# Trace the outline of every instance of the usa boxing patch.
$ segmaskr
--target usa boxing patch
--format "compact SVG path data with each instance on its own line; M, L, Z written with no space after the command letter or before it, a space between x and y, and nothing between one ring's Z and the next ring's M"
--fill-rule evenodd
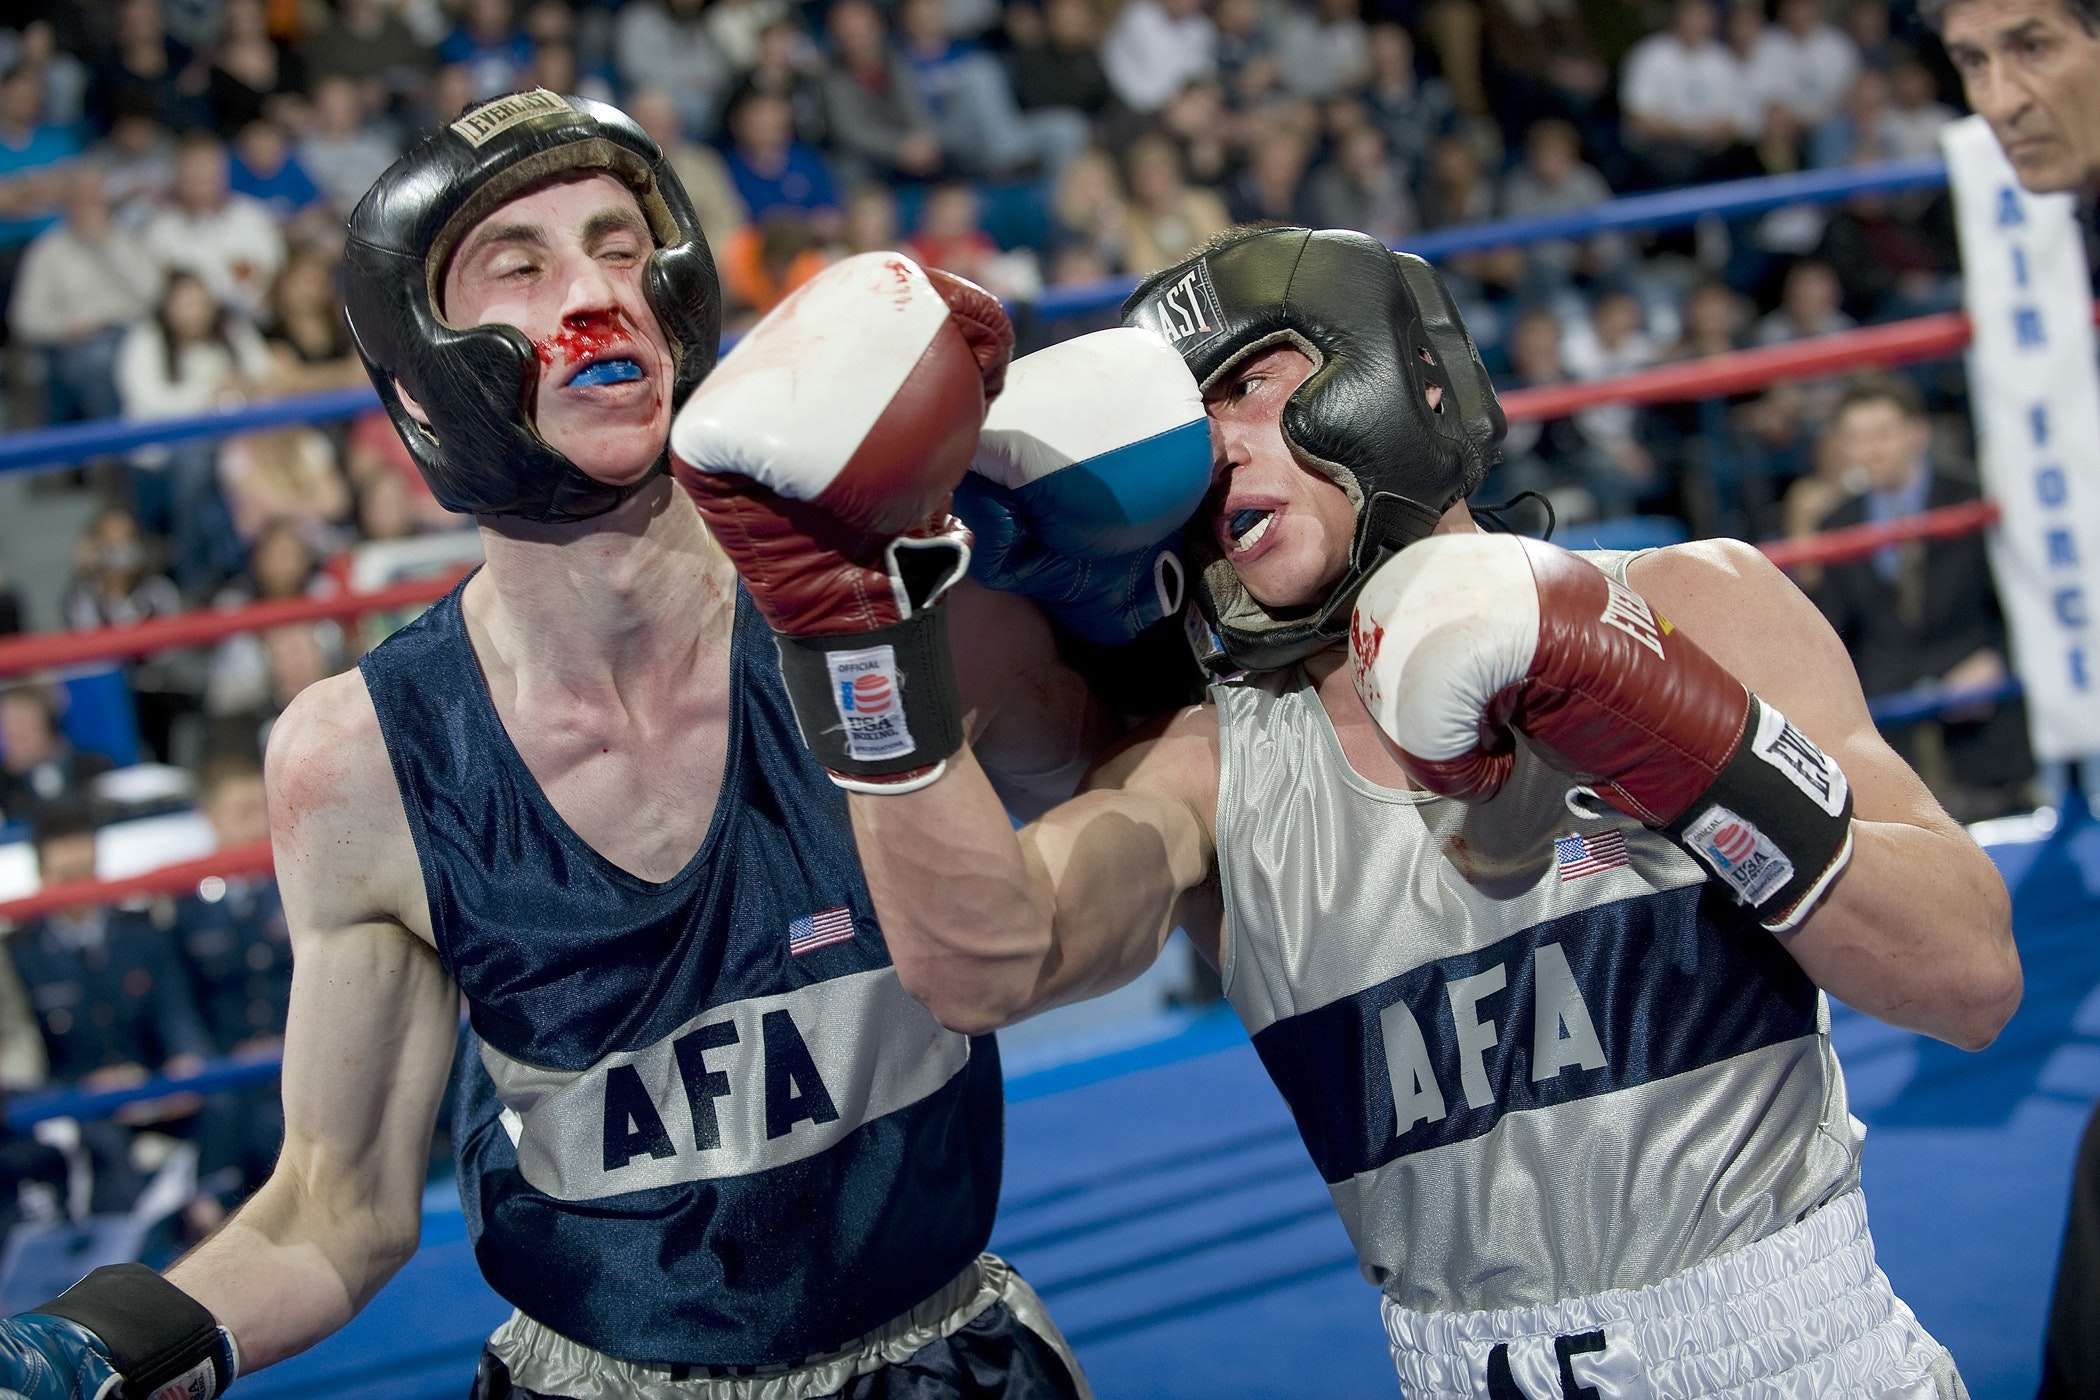
M825 654L832 683L832 697L844 734L847 754L853 759L870 762L907 757L916 749L907 721L894 648L886 644L863 649L834 651Z

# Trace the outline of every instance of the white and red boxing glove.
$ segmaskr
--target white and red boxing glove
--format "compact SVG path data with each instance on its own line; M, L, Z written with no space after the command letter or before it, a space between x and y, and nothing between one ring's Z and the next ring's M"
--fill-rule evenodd
M673 469L776 634L784 679L805 741L841 785L870 792L906 792L933 780L963 739L940 598L968 568L970 533L948 510L954 487L968 468L987 405L1000 389L1011 350L1012 328L995 297L966 281L922 268L898 253L869 253L834 264L793 293L753 329L680 408L669 437Z
M1433 792L1473 802L1494 795L1513 770L1515 732L1611 805L1680 842L1770 930L1782 933L1802 920L1850 858L1852 805L1848 782L1835 762L1631 590L1563 548L1509 535L1449 535L1416 542L1371 576L1355 603L1351 643L1355 687L1410 777Z

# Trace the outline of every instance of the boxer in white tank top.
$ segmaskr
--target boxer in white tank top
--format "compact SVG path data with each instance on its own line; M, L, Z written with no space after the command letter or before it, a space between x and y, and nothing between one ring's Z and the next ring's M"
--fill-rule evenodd
M1215 962L1377 1286L1403 1392L1419 1397L1961 1396L1960 1377L1876 1267L1858 1182L1860 1136L1828 1038L1827 992L1885 1020L1973 1049L1989 1042L2016 1005L2021 985L2005 887L1987 858L1876 734L1847 655L1812 605L1754 549L1729 541L1588 557L1481 531L1467 505L1502 428L1492 389L1435 273L1358 235L1267 229L1231 235L1140 287L1125 312L1181 349L1210 417L1214 489L1183 537L1221 669L1243 674L1122 743L1064 800L1012 837L997 795L967 748L920 791L852 799L859 848L900 974L946 1025L981 1031L1134 976L1178 925ZM1045 636L1030 607L975 593L964 607L1010 609L1014 656Z

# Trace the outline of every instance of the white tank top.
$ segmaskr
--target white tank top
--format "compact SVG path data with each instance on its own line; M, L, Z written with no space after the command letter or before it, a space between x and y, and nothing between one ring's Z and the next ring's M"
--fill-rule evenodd
M1863 1128L1849 1116L1822 995L1776 939L1751 925L1673 842L1620 815L1581 819L1563 801L1570 782L1522 747L1510 784L1493 801L1475 806L1373 784L1350 768L1314 685L1296 668L1213 689L1222 746L1216 841L1225 908L1225 990L1292 1111L1357 1248L1364 1273L1401 1306L1425 1311L1535 1306L1608 1289L1644 1287L1785 1227L1856 1184ZM1623 582L1630 556L1588 555Z

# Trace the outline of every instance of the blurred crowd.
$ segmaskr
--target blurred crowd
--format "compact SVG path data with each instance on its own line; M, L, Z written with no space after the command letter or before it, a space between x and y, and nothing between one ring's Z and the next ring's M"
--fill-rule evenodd
M0 31L0 421L9 429L109 418L154 419L364 382L334 288L345 215L408 140L478 99L533 85L618 101L660 142L693 198L721 266L732 330L840 255L895 246L1021 301L1024 349L1112 321L1111 283L1157 269L1234 221L1276 220L1363 229L1399 247L1426 230L1579 211L1629 191L1934 155L1954 85L1910 8L1868 0L579 0L15 0ZM1499 383L1508 389L1584 381L1957 305L1957 258L1945 197L1927 192L1792 209L1649 236L1613 234L1466 252L1445 268ZM0 578L0 631L131 623L228 602L298 598L393 576L371 560L464 561L474 537L433 501L383 415L152 446L54 478L49 488L94 498L57 616L32 616ZM1538 492L1568 528L1642 517L1671 535L1772 536L1895 516L1977 494L1959 372L1941 368L1898 379L1809 381L1661 408L1600 407L1514 427L1487 499ZM18 1005L0 1006L0 1085L102 1087L271 1044L281 1024L288 953L271 889L210 881L191 898L48 916L8 937ZM0 694L0 819L31 840L46 882L91 870L94 828L121 808L102 769L140 759L185 775L173 791L230 844L263 834L258 758L269 723L303 686L349 664L383 629L291 625L143 660L124 670L127 741L97 752L77 685L20 684ZM1803 578L1859 659L1868 693L2003 677L2005 645L1979 543L1889 549ZM129 1190L169 1140L194 1149L201 1186L185 1228L202 1228L267 1159L274 1131L263 1094L233 1115L182 1101L96 1128L109 1191ZM2020 804L2030 772L2017 707L1998 707L1896 735L1961 816Z

